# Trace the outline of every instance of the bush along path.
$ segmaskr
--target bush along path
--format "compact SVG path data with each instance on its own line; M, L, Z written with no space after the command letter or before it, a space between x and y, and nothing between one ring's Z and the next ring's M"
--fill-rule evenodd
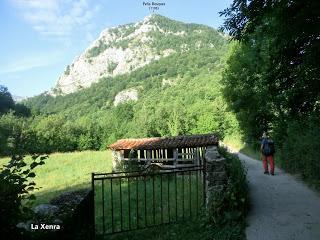
M251 207L247 218L248 226L246 229L247 240L320 240L320 194L313 191L300 181L276 167L275 172L275 176L267 175L263 174L262 162L251 158L241 153L237 154L247 169L247 176L249 183L249 187Z

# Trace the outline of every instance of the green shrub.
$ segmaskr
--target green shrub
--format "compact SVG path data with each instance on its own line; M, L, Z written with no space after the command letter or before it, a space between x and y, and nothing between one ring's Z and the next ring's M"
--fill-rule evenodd
M118 65L118 63L112 62L112 61L108 63L107 69L108 73L113 73L113 72Z
M291 121L288 125L287 131L284 137L282 146L280 146L276 156L277 161L280 163L280 166L289 172L294 173L300 173L303 178L309 182L313 184L320 189L320 162L316 160L319 159L320 151L320 128L319 123L320 119L316 116L311 116L305 121Z
M16 225L26 217L30 215L29 201L34 200L35 196L31 192L36 189L34 181L30 180L35 177L35 173L33 171L38 165L42 165L47 156L41 156L36 155L32 156L33 162L28 166L24 160L24 156L13 156L9 163L0 168L0 203L1 207L0 214L0 225L2 226L0 229L0 235L7 236L11 235L11 239L16 239L20 233L17 229Z
M88 50L88 56L89 58L98 56L100 54L104 51L109 47L109 45L100 40L99 43L99 45L92 48Z
M244 239L245 235L244 230L246 225L245 220L249 205L249 195L248 186L246 178L246 173L244 167L238 157L234 155L227 152L225 148L220 148L219 151L222 156L226 158L227 162L226 169L228 177L226 188L220 196L216 196L214 206L215 204L214 213L213 211L209 217L210 221L209 224L213 225L211 229L213 236L217 239Z

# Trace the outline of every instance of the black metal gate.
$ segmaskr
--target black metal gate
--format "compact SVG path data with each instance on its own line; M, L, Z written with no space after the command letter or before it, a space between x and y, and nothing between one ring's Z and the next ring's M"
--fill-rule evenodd
M158 225L176 222L181 220L190 219L198 216L204 204L205 198L205 191L204 186L205 172L202 166L165 170L157 169L142 171L126 172L104 173L92 173L92 187L94 199L94 215L95 235L105 235L146 228Z

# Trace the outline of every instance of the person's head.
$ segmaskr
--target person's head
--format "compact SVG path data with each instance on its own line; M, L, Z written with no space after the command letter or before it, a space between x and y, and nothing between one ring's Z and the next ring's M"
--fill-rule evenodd
M262 138L267 138L267 133L265 132L263 132Z

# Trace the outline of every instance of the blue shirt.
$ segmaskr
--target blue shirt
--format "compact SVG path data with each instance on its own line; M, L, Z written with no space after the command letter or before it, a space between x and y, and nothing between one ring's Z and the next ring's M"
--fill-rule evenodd
M262 138L261 145L263 146L268 143L268 138Z

